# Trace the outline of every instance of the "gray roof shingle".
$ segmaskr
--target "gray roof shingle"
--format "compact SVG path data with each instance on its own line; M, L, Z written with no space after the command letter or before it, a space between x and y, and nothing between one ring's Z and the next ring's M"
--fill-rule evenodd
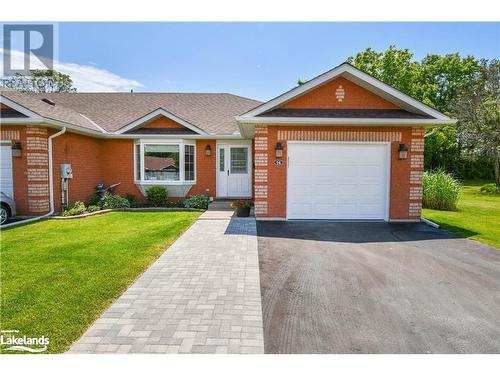
M97 129L94 123L109 132L115 132L134 121L160 108L167 111L210 134L233 134L239 131L235 117L262 103L255 100L226 93L45 93L39 94L14 92L8 89L1 94L21 105L22 105L44 117L67 122L93 130ZM52 106L42 101L45 97L56 104Z

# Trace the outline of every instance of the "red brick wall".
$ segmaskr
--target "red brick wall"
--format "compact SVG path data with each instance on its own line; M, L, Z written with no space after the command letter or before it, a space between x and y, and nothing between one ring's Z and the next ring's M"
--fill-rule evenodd
M256 127L255 150L255 194L256 214L261 217L286 217L286 181L287 139L304 140L391 141L390 219L416 219L420 217L420 213L417 209L421 201L421 196L414 193L410 202L410 164L412 155L418 153L412 147L408 160L398 160L398 147L401 142L409 147L417 136L423 139L423 128L413 128L405 127L357 127L267 126ZM275 158L275 146L278 141L283 144L283 165L277 166L272 163ZM414 191L418 190L423 165L419 164L420 159L413 162L417 167L413 185ZM423 142L417 141L416 147L423 147ZM410 212L410 204L413 204L413 212Z
M144 198L141 192L134 183L134 140L130 139L111 139L103 141L102 148L103 161L102 165L103 181L106 185L121 183L114 191L116 193L122 195L129 193L134 194L138 200L143 200Z
M103 181L102 165L103 145L103 140L73 133L68 132L53 139L53 166L54 188L54 203L56 212L61 210L61 183L60 164L67 163L71 164L73 172L73 178L69 180L68 187L68 192L69 202L82 201L86 203L90 195L94 193L96 184Z
M302 95L295 99L288 102L281 106L281 108L333 108L356 109L397 109L398 107L392 103L382 98L354 83L342 77L339 77ZM340 85L344 91L344 96L340 102L336 95Z
M188 195L202 194L206 194L208 188L208 194L214 198L216 195L216 158L217 160L216 152L217 152L215 140L196 140L196 176L197 184L192 187L188 193ZM211 156L205 156L205 149L208 144L211 148Z
M162 116L140 127L143 128L184 128L184 126L168 118Z

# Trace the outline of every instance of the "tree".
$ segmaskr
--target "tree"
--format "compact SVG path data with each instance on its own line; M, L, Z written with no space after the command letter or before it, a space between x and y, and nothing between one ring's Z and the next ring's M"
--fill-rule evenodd
M2 85L9 88L24 92L46 93L69 92L74 92L77 90L73 86L73 82L69 75L64 74L53 70L34 70L29 77L18 73L11 77L2 79Z
M496 186L497 192L500 192L500 60L494 59L490 61L481 60L479 69L471 81L460 86L458 95L452 106L458 118L457 128L459 141L463 148L472 156L479 154L487 155L493 159Z
M347 61L363 71L409 95L444 113L450 113L449 103L456 96L458 88L470 80L478 70L479 65L477 60L470 56L461 59L459 53L443 55L429 54L420 61L414 61L412 53L407 49L398 49L394 46L390 46L385 52L376 52L369 48L359 53L354 57L349 57Z
M398 49L394 46L390 46L385 52L377 52L369 48L347 59L351 64L412 97L448 115L455 117L451 104L458 94L459 89L471 81L479 69L479 63L473 56L461 57L458 53L442 55L430 54L419 61L415 61L411 52L407 49ZM483 170L479 171L466 165L455 126L445 126L436 130L424 140L426 150L424 163L426 169L444 169L462 178L469 178L486 177ZM468 163L472 163L471 158Z

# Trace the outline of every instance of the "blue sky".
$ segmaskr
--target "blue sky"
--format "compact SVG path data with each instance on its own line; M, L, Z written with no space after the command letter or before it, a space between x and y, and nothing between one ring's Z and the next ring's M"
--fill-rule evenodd
M59 23L59 59L61 63L104 70L124 81L115 89L128 90L131 86L136 91L203 92L229 92L262 100L269 99L294 86L298 78L308 79L342 62L349 56L368 47L382 51L392 44L398 47L410 49L418 60L428 53L444 53L458 52L462 55L470 54L480 58L500 58L500 23Z

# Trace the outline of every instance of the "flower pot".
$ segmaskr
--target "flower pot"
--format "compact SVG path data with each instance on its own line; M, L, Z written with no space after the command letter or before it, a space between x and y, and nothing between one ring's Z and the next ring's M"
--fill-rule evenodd
M237 217L248 217L250 214L250 207L239 207L236 209L236 213Z

